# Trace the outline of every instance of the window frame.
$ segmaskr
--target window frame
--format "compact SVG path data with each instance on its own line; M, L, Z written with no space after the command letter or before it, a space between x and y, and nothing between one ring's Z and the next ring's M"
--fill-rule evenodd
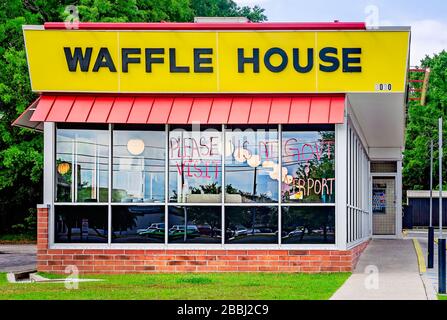
M111 125L111 130L109 127L109 139L110 149L111 155L109 155L109 159L111 159L112 163L111 176L109 173L109 177L111 184L109 187L109 193L111 193L111 196L108 202L112 202L112 205L134 205L138 204L142 205L153 204L158 204L162 207L166 201L165 198L163 202L123 202L113 201L113 192L114 188L113 179L113 172L114 172L113 168L114 164L115 166L113 149L114 149L114 131L139 131L134 129L132 130L126 130L124 125L120 124L118 129L115 130L115 125ZM141 131L150 132L150 131L157 132L163 132L164 135L166 135L166 130L165 128L162 130L146 130L142 129ZM164 149L164 155L166 159L168 150ZM129 125L129 127L135 126L136 127L143 127L140 125ZM160 128L163 126L161 125L154 125ZM162 185L166 185L165 181ZM162 196L165 196L164 191ZM163 160L163 166L164 164L164 158ZM163 176L164 180L165 178L164 174Z
M45 139L45 143L52 144L52 156L46 170L45 177L51 175L51 198L49 212L49 248L54 249L71 249L75 248L96 249L153 249L216 250L292 250L296 249L319 250L332 250L343 249L345 244L340 244L339 237L341 229L337 222L339 204L336 197L335 203L283 203L281 193L281 179L278 180L278 201L262 203L225 203L225 153L221 152L222 161L221 172L222 193L221 202L211 203L173 203L169 201L169 139L170 125L164 125L165 137L165 201L160 203L130 203L135 206L165 206L165 225L168 226L168 206L192 206L221 206L222 232L225 233L225 207L232 206L276 206L278 210L278 244L225 244L225 236L223 235L221 244L186 244L168 243L168 235L166 231L164 244L140 243L131 243L123 244L111 242L112 232L112 206L122 205L126 207L129 203L118 203L112 202L112 191L113 183L112 179L113 173L113 124L108 124L109 144L109 159L108 202L96 203L78 203L74 202L66 203L56 202L56 179L55 172L57 123L50 123L51 133ZM321 206L336 206L336 239L335 244L281 244L282 224L281 214L283 206L302 206L306 207ZM79 206L88 205L92 206L108 205L108 242L104 244L84 243L58 243L54 241L53 229L54 225L54 207L60 205L68 205ZM282 124L277 125L279 163L282 168ZM337 129L346 130L346 123L335 125L336 138L335 149L336 155L341 146L337 139ZM224 142L227 125L221 124L221 142ZM336 156L335 161L336 168L338 159Z
M111 132L110 129L110 125L108 125L107 129L100 129L94 128L96 124L86 124L85 127L91 127L89 128L83 128L76 124L72 128L64 123L67 128L60 128L63 130L67 130L71 129L76 130L94 130L107 132L108 136L108 156L107 160L108 172L107 190L108 192L107 197L107 201L100 201L98 193L98 200L94 202L77 202L78 198L77 169L73 169L73 164L72 167L72 181L71 200L70 202L62 201L56 201L57 195L57 175L56 171L57 151L57 134L58 124L54 124L53 146L52 166L53 184L52 188L53 190L52 199L52 203L59 205L69 205L73 204L90 205L107 205L109 201L110 185L109 187L110 179L110 175L109 168L111 159L110 155L112 147L110 144L110 136ZM76 153L73 153L74 158L73 161L74 163L77 155ZM76 150L76 143L73 148ZM99 187L98 192L99 194Z
M211 202L196 202L198 203L190 202L176 202L170 199L170 189L169 191L171 170L169 154L170 155L169 145L170 137L171 127L177 127L174 129L179 129L185 130L184 127L191 127L191 132L193 132L195 124L189 124L185 125L166 125L165 131L167 136L166 139L165 161L167 168L165 171L167 170L167 179L168 179L165 183L165 191L167 194L168 198L165 198L165 203L169 206L180 206L201 205L199 204L208 205L217 204L221 203L224 196L223 173L223 169L224 163L222 162L225 158L224 157L224 152L223 143L224 133L221 131L225 128L223 126L219 127L220 141L220 149L221 153L220 162L221 160L220 171L221 177L220 181L221 193L220 195L221 201ZM212 125L208 127L218 127L218 125ZM202 130L199 126L200 133Z

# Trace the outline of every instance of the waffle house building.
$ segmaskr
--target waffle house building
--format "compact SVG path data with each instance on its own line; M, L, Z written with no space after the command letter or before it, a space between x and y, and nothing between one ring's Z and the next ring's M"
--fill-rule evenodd
M31 84L38 98L13 124L41 131L44 137L44 199L38 206L38 270L60 273L73 264L83 273L190 272L338 272L351 270L372 237L396 238L401 235L401 169L404 135L410 29L398 27L368 30L364 23L81 23L73 30L60 23L23 27Z

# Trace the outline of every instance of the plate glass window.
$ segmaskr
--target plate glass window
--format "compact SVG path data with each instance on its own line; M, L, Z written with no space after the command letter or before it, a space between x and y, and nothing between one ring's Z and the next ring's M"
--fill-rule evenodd
M222 232L221 223L221 206L169 206L169 228L168 235L169 243L221 243L221 236Z
M125 126L127 127L115 127L113 133L113 182L112 201L129 203L140 202L164 202L165 162L165 133L164 128L154 128L150 130L146 128Z
M283 202L314 203L335 203L335 132L333 126L303 127L284 126L282 134L282 198Z
M118 206L112 206L112 243L164 243L165 233L165 210L164 206L159 206L155 205L149 206L126 206L120 205Z
M86 205L81 206L67 205L55 205L55 215L54 217L55 223L54 227L55 243L108 243L108 207L105 205L94 206Z
M108 196L109 133L106 125L105 130L101 130L97 127L88 129L82 129L58 127L56 137L56 202L107 202Z
M216 128L212 127L202 127L196 130L190 127L171 127L169 135L169 197L171 202L182 203L217 203L221 202L221 181L222 177L221 170L221 134L220 127Z
M335 244L335 206L314 206L310 207L294 206L292 207L282 207L282 237L281 244Z
M280 169L278 162L278 131L277 126L271 127L230 127L226 128L225 143L225 202L230 203L242 203L253 202L273 203L278 201L278 180L281 176Z
M278 244L278 207L262 206L257 206L231 207L225 207L225 223L226 227L225 234L225 243L234 244Z

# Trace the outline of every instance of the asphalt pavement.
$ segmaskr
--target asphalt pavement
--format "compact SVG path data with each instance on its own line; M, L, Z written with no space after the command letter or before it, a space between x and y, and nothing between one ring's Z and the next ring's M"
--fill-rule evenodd
M435 241L434 248L434 264L433 268L429 269L427 267L422 276L426 277L426 287L430 286L430 290L435 293L438 291L438 247ZM408 230L404 233L406 238L413 238L417 239L421 247L423 253L424 263L427 266L428 256L428 230ZM438 229L435 228L435 239L439 238L438 237ZM446 234L445 230L443 234Z
M36 245L0 245L0 272L15 272L35 270L36 268Z

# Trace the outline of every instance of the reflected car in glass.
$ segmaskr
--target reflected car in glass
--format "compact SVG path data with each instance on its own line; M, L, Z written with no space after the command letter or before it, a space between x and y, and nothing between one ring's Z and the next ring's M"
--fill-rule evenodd
M165 231L165 224L163 223L152 223L148 228L144 229L138 229L137 232L138 235L141 236L151 237L164 239Z

